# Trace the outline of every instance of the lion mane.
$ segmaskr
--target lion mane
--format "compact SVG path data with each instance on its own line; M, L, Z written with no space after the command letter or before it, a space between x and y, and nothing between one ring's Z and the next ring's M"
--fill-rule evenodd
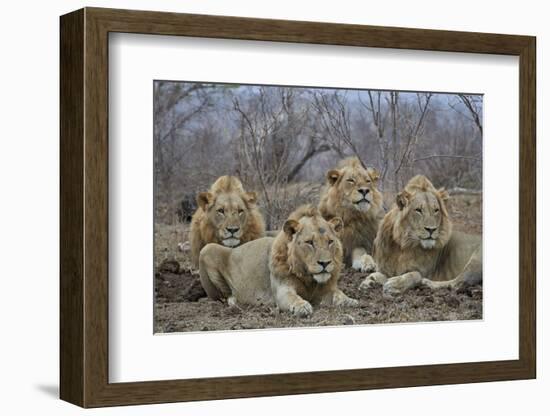
M204 246L209 243L215 243L231 247L236 247L242 244L262 237L265 232L264 220L256 204L256 194L252 192L245 192L241 181L233 176L221 176L213 183L208 192L202 192L197 195L198 207L192 218L189 236L191 247L191 259L194 267L198 267L199 253Z
M371 253L373 242L376 236L379 224L384 214L382 195L376 186L380 174L373 168L365 168L357 157L351 157L341 161L336 169L329 170L326 175L327 182L321 194L319 205L319 209L325 220L340 216L344 223L344 227L341 238L344 249L345 262L349 267L355 260L354 249L362 249L360 254ZM363 197L369 201L357 204L356 200ZM364 197L360 191L368 193Z
M233 249L215 244L207 244L200 253L200 282L211 299L227 299L229 304L276 304L281 311L289 311L298 316L309 316L313 311L312 305L326 303L337 306L356 306L359 302L346 296L337 286L342 262L342 248L338 235L342 227L342 221L338 217L328 222L321 216L316 207L308 205L300 207L288 217L277 237L265 237L247 243Z
M322 218L317 208L311 205L306 204L298 208L290 214L284 227L278 234L272 246L270 262L270 268L275 275L281 279L291 278L304 279L308 279L308 272L305 267L302 252L296 249L297 243L289 238L289 233L297 232L291 226L292 222L298 223L303 219L310 219L313 227L319 228L319 223ZM343 249L340 239L334 239L335 248L332 260L335 266L331 276L330 280L338 280L343 260ZM334 222L338 225L338 219Z
M396 197L394 205L381 222L374 244L373 255L378 271L368 276L360 286L367 289L375 281L384 285L384 291L393 295L422 284L433 288L440 287L457 287L465 283L480 283L482 274L482 252L481 237L454 231L447 207L448 193L442 188L438 190L424 175L417 175L410 180L403 190Z

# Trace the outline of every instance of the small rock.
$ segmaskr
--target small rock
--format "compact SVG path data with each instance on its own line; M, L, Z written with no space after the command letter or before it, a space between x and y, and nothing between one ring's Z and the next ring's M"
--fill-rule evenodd
M176 330L176 328L174 324L173 323L169 323L165 328L164 332L175 332Z
M471 295L473 299L482 299L483 296L482 289L478 288L472 288L471 291Z
M190 242L188 241L184 241L186 242L182 242L178 243L178 250L181 252L186 252L190 250Z
M355 320L352 315L346 314L343 318L343 324L346 325L353 325L355 324Z
M180 268L180 263L175 260L165 260L160 264L159 269L160 272L177 274L179 272Z
M455 296L448 296L444 298L446 305L452 308L457 308L460 304L460 303L459 299Z
M232 316L236 315L240 315L242 313L242 309L236 304L228 306L227 311L227 315Z

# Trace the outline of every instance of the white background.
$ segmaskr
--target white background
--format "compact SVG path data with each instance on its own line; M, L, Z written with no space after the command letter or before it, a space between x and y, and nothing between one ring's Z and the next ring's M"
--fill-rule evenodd
M465 1L444 5L437 1L401 1L371 4L351 0L302 2L280 0L267 2L241 1L89 1L66 1L6 3L2 11L2 41L1 137L0 164L3 194L0 215L2 274L2 296L0 315L3 329L0 359L2 400L0 406L4 413L74 414L82 411L73 406L56 400L58 378L58 15L85 5L310 20L538 35L538 161L539 165L538 198L538 315L539 343L538 380L346 393L149 406L88 411L89 414L240 414L273 414L307 412L322 414L353 412L394 414L455 415L488 413L495 414L547 414L550 406L547 393L550 386L550 365L544 353L549 331L542 331L548 309L543 303L550 301L544 276L550 264L543 257L550 229L542 214L550 208L549 191L543 192L550 170L542 164L550 159L550 147L543 138L544 104L550 96L544 63L549 53L550 29L547 24L548 13L541 1L503 2Z
M518 58L488 55L438 53L434 52L287 44L120 34L114 34L110 41L110 104L109 170L110 260L109 281L110 381L119 382L329 370L514 359L518 359L518 274L519 255L518 242L519 161L518 146ZM197 80L363 88L373 87L402 90L474 92L484 93L484 263L484 294L483 321L355 326L351 327L292 329L161 335L153 336L152 231L153 226L152 147L153 116L152 79ZM501 238L502 223L508 220L513 224L506 239ZM281 345L297 346L291 354L280 355ZM182 351L190 357L208 356L208 360L185 360ZM324 355L327 350L341 351L329 359ZM507 180L502 181L502 166L507 166ZM502 252L507 252L507 260L502 262ZM406 350L400 345L406 341Z

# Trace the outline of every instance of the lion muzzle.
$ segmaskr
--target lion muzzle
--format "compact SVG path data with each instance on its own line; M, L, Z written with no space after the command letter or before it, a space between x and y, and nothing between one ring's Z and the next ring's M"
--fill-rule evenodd
M325 283L331 278L331 274L327 272L321 272L323 273L314 274L312 275L314 280L318 283L320 284L324 284Z
M235 247L239 245L240 243L240 239L231 237L229 238L223 239L222 242L223 245L229 247Z
M434 238L428 237L430 238L422 239L420 240L420 244L422 248L427 250L432 249L434 248L436 244L436 240Z
M368 197L364 196L362 198L358 200L353 202L353 206L358 210L362 212L365 212L369 210L371 206L371 200L367 199L367 198Z

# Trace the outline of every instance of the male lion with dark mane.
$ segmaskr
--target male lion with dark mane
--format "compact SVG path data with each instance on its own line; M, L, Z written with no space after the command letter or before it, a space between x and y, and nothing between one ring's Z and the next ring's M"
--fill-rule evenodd
M359 302L346 296L338 287L343 251L338 236L342 229L342 220L338 218L326 221L314 206L306 205L299 208L288 217L277 237L266 237L246 243L239 247L232 249L215 244L207 244L200 253L200 281L209 297L216 300L226 299L229 305L248 304L276 304L281 311L289 311L298 317L307 317L313 313L312 305L327 304L337 306L357 306Z
M194 267L198 267L200 250L208 243L217 243L229 247L236 247L249 241L257 239L263 236L265 232L264 220L256 205L256 194L252 192L245 192L242 183L238 178L231 176L222 176L215 181L208 192L202 192L198 194L197 199L198 207L192 218L189 236L191 247L191 259Z
M370 255L379 224L383 217L384 213L382 197L376 186L380 174L373 168L366 168L357 157L351 157L340 162L337 169L331 169L326 173L327 184L321 195L319 209L325 220L340 216L345 224L341 237L344 248L345 263L357 270L368 272L375 270L375 265Z
M397 195L395 204L385 216L381 224L374 243L374 259L377 264L378 271L369 275L361 284L360 289L367 290L376 283L383 284L384 295L392 296L400 294L411 288L422 285L433 288L446 287L457 288L462 285L480 283L482 279L482 244L481 237L453 231L446 204L450 195L443 189L437 190L425 176L419 175L412 178L401 193Z

